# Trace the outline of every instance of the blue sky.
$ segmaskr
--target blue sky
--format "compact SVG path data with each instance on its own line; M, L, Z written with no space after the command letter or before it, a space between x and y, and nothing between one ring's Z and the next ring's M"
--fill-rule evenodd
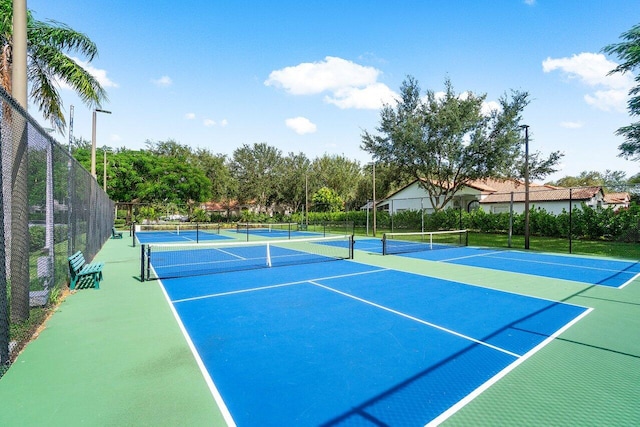
M97 115L97 146L145 148L145 141L175 140L182 144L230 155L241 145L265 142L287 153L302 152L312 159L323 154L340 154L363 163L370 160L370 155L360 149L362 130L374 131L379 122L380 103L391 102L407 74L416 77L423 90L443 91L445 78L449 78L457 92L485 93L489 104L512 90L528 91L532 101L524 112L524 122L530 126L531 151L564 151L562 170L547 179L554 179L588 170L623 170L629 177L639 172L639 164L618 157L621 138L614 135L616 129L633 121L626 110L627 92L633 84L633 75L605 76L618 60L600 53L603 46L620 41L619 36L640 21L637 0L490 0L268 1L219 1L27 0L37 19L60 21L88 35L99 47L99 56L89 66L109 93L109 101L101 107L113 113ZM68 118L70 105L74 105L74 135L91 140L91 112L68 89L60 88ZM57 135L58 140L66 143L68 135ZM40 118L34 106L30 113Z

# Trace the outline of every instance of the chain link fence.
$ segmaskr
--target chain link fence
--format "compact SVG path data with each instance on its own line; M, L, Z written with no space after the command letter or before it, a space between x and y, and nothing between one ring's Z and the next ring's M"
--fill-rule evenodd
M110 236L114 220L115 206L95 180L70 154L68 148L58 143L4 91L0 88L0 139L1 143L0 200L0 242L0 307L0 378L6 371L10 362L17 352L17 344L10 335L10 326L25 323L33 310L43 307L56 299L68 284L68 256L81 250L89 263Z

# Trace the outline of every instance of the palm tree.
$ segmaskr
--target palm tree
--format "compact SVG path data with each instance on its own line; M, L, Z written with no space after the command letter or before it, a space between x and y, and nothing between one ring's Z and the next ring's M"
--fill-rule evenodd
M100 107L102 102L107 100L106 92L91 74L66 54L76 53L91 61L98 55L97 46L84 34L76 31L64 24L54 21L43 22L34 19L30 11L27 11L27 77L31 89L29 95L32 102L37 105L46 120L50 121L55 130L62 132L66 127L62 102L58 89L58 82L63 82L73 88L82 101L91 107ZM12 43L12 21L13 9L12 0L0 0L0 41L2 48L0 52L0 83L7 92L11 94L11 83L12 61L11 57Z

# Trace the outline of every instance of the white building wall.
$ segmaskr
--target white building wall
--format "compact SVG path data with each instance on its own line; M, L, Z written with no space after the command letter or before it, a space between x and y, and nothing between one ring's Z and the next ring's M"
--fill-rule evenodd
M429 213L434 212L434 208L428 193L415 182L413 184L400 191L391 197L387 199L385 204L388 204L389 213L395 213L410 210L418 211L423 209L425 213ZM456 199L463 195L467 196L463 202L463 205L466 209L466 203L468 202L469 196L473 197L480 194L478 190L472 189L467 187L456 194ZM448 203L444 208L454 207L459 208L459 201L455 199Z
M556 215L561 214L564 210L568 212L569 210L569 200L562 200L564 201L534 202L530 202L530 209L543 209L547 212ZM509 213L509 203L491 203L489 204L481 204L481 208L488 213ZM513 212L516 214L520 214L524 213L524 202L514 202L513 207ZM582 201L573 201L573 210L582 209ZM597 207L590 203L586 203L592 207Z

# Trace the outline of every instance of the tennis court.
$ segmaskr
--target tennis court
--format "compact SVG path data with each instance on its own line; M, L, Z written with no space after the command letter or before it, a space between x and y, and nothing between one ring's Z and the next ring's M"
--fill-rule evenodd
M553 338L589 312L587 308L362 264L349 260L330 261L161 280L161 284L218 403L230 425L422 425L444 419L540 349ZM324 247L337 248L341 245L329 244Z
M466 246L462 231L429 233L389 233L393 238L386 241L369 250L376 253L385 253L419 259L526 274L557 279L576 281L593 285L622 288L640 276L640 262L636 261L609 259L571 255L541 253L537 252L472 247ZM382 248L386 243L386 249Z
M595 285L622 288L640 276L640 263L635 261L628 261L564 255L481 248L466 247L439 250L405 253L401 256L449 263L539 276L580 282Z

